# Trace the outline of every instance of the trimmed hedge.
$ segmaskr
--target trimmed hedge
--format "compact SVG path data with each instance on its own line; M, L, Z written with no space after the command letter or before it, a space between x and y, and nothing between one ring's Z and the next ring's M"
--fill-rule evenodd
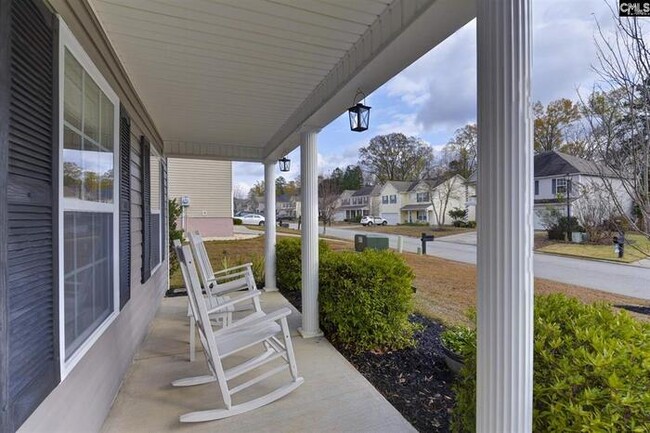
M584 304L576 299L557 294L535 297L535 312L533 431L539 432L650 432L650 324L636 320L626 312L617 312L605 304ZM466 354L465 365L455 386L456 404L452 418L452 429L456 432L475 432L476 349L474 343L462 351Z
M241 225L243 224L243 220L240 218L233 218L233 225Z
M276 243L276 272L277 284L279 288L290 291L300 291L302 286L301 275L301 243L300 238L283 238ZM325 241L319 240L319 257L323 257L331 250Z
M408 320L413 309L412 300L413 294L411 286L414 276L412 271L401 256L389 250L377 251L370 249L360 253L346 251L333 253L323 256L320 265L320 285L319 298L321 309L321 325L330 338L352 350L359 351L378 349L399 349L414 345L413 333L417 327Z

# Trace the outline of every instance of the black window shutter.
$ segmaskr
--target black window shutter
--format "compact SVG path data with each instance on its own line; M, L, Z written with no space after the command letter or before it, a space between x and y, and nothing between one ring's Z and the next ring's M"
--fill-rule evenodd
M161 199L161 240L162 260L164 261L166 257L167 249L167 245L166 241L168 236L167 233L168 224L167 221L168 203L167 198L167 165L165 159L162 158L160 159L161 163L161 192L162 190Z
M146 137L141 136L141 156L142 190L142 275L141 282L144 284L151 277L151 197L150 166L150 143Z
M557 184L556 179L552 179L552 194L555 195L557 194Z
M131 269L131 200L130 196L131 192L131 173L130 166L131 144L131 138L130 117L122 105L120 111L120 167L119 204L119 224L120 228L119 237L120 277L120 308L121 310L130 299Z
M55 253L58 248L58 193L57 182L58 164L56 115L57 63L56 55L57 21L41 0L2 0L0 4L0 432L15 432L59 382L58 323L58 259Z

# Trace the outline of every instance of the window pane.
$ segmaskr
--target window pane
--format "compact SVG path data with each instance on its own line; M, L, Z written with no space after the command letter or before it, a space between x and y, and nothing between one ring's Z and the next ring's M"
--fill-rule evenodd
M64 280L65 358L69 358L88 337L113 311L113 234L112 223L113 215L109 213L66 212L64 214Z
M151 238L151 258L152 268L161 262L160 245L161 238L160 233L161 223L160 225L161 215L159 214L151 214L151 227L152 231Z
M84 78L84 107L83 114L84 134L93 140L99 142L100 109L100 96L101 92L99 88L89 76L85 75Z
M82 82L83 70L81 66L66 49L65 56L64 103L64 120L81 131L82 105Z
M82 160L82 137L67 126L64 129L63 173L64 197L82 198L82 179L83 175Z
M101 92L101 111L100 134L100 143L106 150L112 150L114 146L114 109L113 105L107 97Z
M151 199L151 211L160 211L161 200L160 181L160 158L156 154L152 152L150 158L150 177Z

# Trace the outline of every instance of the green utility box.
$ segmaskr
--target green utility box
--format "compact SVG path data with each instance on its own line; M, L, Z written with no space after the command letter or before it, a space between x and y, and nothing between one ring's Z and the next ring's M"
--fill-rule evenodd
M355 251L361 252L368 248L373 249L380 250L389 249L389 241L388 237L376 235L355 234Z

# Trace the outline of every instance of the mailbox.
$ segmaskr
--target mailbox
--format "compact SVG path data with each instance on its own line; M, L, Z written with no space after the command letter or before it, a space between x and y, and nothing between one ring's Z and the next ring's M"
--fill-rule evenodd
M425 255L427 254L426 249L426 243L432 241L434 241L434 235L427 235L425 232L421 233L421 238L420 238L422 246L422 254Z

